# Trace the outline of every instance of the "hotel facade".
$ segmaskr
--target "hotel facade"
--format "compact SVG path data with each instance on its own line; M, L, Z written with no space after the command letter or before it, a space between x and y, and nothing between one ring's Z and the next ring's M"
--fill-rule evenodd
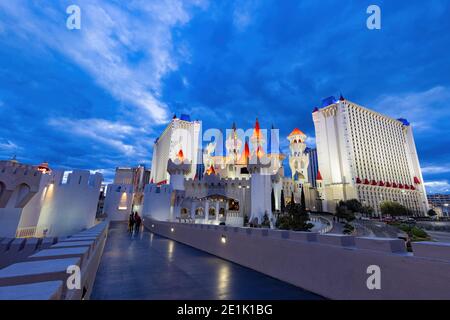
M318 189L324 211L335 212L336 205L340 200L357 199L364 205L372 207L376 215L380 215L380 204L384 201L394 201L402 204L412 211L413 215L425 215L428 209L426 193L413 136L412 126L404 119L394 119L358 105L345 99L341 95L340 99L328 98L324 100L321 108L313 109L313 118L315 129L320 174L323 179Z

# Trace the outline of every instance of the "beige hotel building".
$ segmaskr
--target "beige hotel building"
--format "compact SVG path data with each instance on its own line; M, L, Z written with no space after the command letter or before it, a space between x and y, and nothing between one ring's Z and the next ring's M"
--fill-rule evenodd
M404 205L412 211L414 215L425 215L428 209L427 199L411 126L405 119L394 119L358 105L345 99L341 96L338 100L331 97L324 100L321 108L315 108L313 112L319 167L322 178L319 191L324 211L333 212L339 200L357 199L365 205L370 205L378 216L380 212L380 203L387 200L395 201Z

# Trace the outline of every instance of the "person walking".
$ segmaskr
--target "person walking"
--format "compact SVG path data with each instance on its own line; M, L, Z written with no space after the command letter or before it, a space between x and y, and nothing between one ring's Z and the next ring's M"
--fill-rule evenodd
M135 222L135 220L134 213L132 212L129 217L128 225L128 229L129 233L133 233Z
M139 233L141 224L142 223L142 219L141 218L137 212L135 212L134 221L135 219L135 225L136 233Z

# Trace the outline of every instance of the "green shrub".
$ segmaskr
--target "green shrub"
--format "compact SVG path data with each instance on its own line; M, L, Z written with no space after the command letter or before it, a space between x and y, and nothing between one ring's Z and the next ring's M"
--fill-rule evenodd
M428 238L428 235L424 230L417 227L413 227L411 230L412 236L420 238Z

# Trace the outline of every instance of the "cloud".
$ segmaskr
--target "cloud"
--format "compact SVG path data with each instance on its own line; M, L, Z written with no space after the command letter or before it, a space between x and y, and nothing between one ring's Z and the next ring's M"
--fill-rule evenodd
M432 165L430 166L428 166L422 167L422 173L425 174L437 174L446 173L450 172L450 165L435 165L437 166Z
M381 95L374 104L376 110L389 115L395 118L405 117L412 123L413 127L419 131L435 131L442 127L437 123L443 118L450 117L450 111L447 106L450 99L450 88L443 86L437 86L427 90L418 92L412 92L394 95Z
M7 140L3 142L0 141L0 151L7 152L5 153L12 152L18 152L16 151L23 149L17 145L9 140Z
M315 148L316 146L316 141L315 136L308 136L305 141L308 147Z
M48 122L49 125L61 131L72 135L86 138L92 142L101 144L113 148L118 152L128 156L139 154L140 156L142 153L136 146L128 143L125 141L135 141L130 138L136 135L142 135L147 132L143 129L133 127L125 124L108 121L101 119L79 119L57 118L51 118Z
M450 191L450 184L448 180L439 180L435 181L429 181L424 183L427 191L427 193L432 193L430 194L437 193L449 193Z
M236 28L236 29L240 31L244 31L252 22L252 18L255 14L257 7L258 3L253 0L242 2L236 2L234 7L233 14L233 24Z
M152 1L137 0L121 5L117 2L98 0L80 3L82 17L80 30L69 31L61 21L66 21L65 7L61 5L35 5L23 0L0 2L0 8L10 21L10 30L29 40L26 47L36 43L44 50L48 48L64 54L90 74L101 86L117 99L129 104L139 112L160 124L168 119L168 107L160 98L162 78L168 73L176 70L181 56L177 56L172 39L172 30L187 23L190 18L188 11L192 6L202 5L203 1L188 1L174 0ZM132 12L140 12L133 16Z
M100 173L103 175L103 183L105 184L109 184L113 182L114 177L115 173L115 169L96 169L94 170L90 170L90 172L91 174Z

